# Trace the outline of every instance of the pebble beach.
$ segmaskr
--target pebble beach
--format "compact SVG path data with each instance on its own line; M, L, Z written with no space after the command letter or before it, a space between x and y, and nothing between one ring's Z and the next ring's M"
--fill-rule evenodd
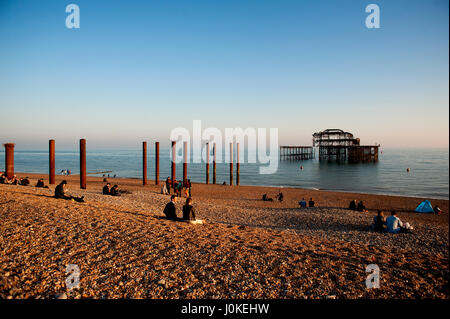
M66 178L69 183L68 194L85 197L85 203L53 199L54 184L48 189L0 184L0 298L302 298L325 299L356 298L449 298L448 280L449 237L448 200L430 200L445 212L440 215L415 213L414 208L424 199L420 198L283 188L284 202L263 202L260 197L265 193L274 198L280 188L193 184L192 193L197 217L205 222L201 225L164 220L161 213L170 196L160 194L160 188L152 181L144 187L139 179L109 179L109 183L129 192L119 197L101 195L102 178L89 177L87 190L80 190L78 176L57 176L57 182ZM376 234L369 227L378 209L384 210L387 216L391 210L396 210L400 219L414 226L413 234ZM374 263L380 268L380 289L366 289L366 266ZM66 266L76 264L80 270L80 287L69 291L66 286ZM352 199L364 200L369 212L357 212L346 209ZM317 207L300 209L297 201L313 197ZM33 186L42 175L18 173L19 177L30 176ZM184 202L184 197L177 202L178 217Z

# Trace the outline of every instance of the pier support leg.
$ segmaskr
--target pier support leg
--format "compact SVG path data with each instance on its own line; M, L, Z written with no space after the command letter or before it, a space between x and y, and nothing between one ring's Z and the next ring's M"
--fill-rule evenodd
M209 143L206 143L206 184L209 184L209 166L210 156Z
M147 185L147 142L144 141L142 145L143 148L142 149L143 152L142 157L143 164L142 181L144 186Z
M3 145L5 148L5 173L8 179L12 179L14 175L14 150L15 144L13 143L7 143Z
M216 143L214 143L213 148L213 184L216 184Z
M172 181L171 186L172 188L175 179L176 177L176 142L174 141L172 141L172 145L171 148L172 152L171 169L171 177Z
M159 178L160 180L159 173L159 142L156 142L155 145L155 180L155 185L159 185Z
M240 163L239 158L240 152L239 147L239 143L237 143L237 152L236 169L236 185L240 185Z
M233 185L233 143L230 143L230 185Z
M86 140L84 139L80 139L80 188L82 189L86 189Z
M51 139L50 141L49 139L49 184L55 184L55 140Z
M183 142L183 184L184 186L187 181L187 167L188 149L188 144L185 140L185 142Z

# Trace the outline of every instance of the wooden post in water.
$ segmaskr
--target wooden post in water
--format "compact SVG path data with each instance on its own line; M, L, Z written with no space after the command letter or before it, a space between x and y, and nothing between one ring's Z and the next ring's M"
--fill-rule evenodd
M80 139L80 188L82 189L86 189L86 140L84 139Z
M144 186L147 185L147 143L145 140L142 144L143 148L142 149L143 153L142 156L143 164L142 181Z
M233 185L233 143L230 143L230 185Z
M209 168L210 154L209 143L206 143L206 184L209 184Z
M236 169L236 185L239 185L240 183L240 168L239 153L240 155L239 150L240 152L239 147L239 143L237 143L237 152Z
M183 142L183 184L184 186L187 181L187 167L188 149L188 142L184 141L186 142Z
M156 142L155 145L155 180L155 185L159 185L159 150L159 142Z
M49 139L49 184L55 184L55 140L51 139L50 141Z
M216 184L216 143L214 143L213 148L213 184Z
M14 176L14 150L15 144L13 143L7 143L2 145L5 147L5 173L8 179L12 179Z
M171 170L171 176L172 182L170 186L172 186L176 177L176 142L174 141L171 142L172 146L171 145L172 153Z

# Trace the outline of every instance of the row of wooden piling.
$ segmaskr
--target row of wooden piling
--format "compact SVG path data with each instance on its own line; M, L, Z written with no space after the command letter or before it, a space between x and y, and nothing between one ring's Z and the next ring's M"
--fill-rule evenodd
M87 176L86 169L86 140L81 138L79 143L80 165L80 189L86 189ZM14 143L7 143L3 145L5 148L5 173L8 179L14 178ZM55 139L49 139L49 184L55 184ZM144 186L147 185L147 143L145 140L142 145L142 174L142 182ZM184 141L183 148L183 183L187 182L188 143ZM172 140L171 178L173 182L176 178L176 142ZM155 142L155 184L158 185L160 181L159 168L159 142ZM206 145L206 184L209 184L210 162L210 146L208 142ZM236 181L236 185L240 185L239 143L237 143ZM230 185L233 185L233 143L230 143ZM213 184L216 184L216 145L214 142L213 149Z

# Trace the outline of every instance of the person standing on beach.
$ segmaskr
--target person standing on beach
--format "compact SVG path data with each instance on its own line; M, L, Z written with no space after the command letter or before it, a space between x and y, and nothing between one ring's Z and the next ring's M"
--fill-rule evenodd
M175 207L176 199L176 195L171 195L171 201L168 203L166 205L163 212L168 220L178 220L176 213L176 205Z
M279 201L279 202L283 202L284 196L282 192L280 191L278 195L277 196L277 197Z
M169 194L170 194L170 190L172 185L170 177L167 177L166 182L166 186L168 193Z

